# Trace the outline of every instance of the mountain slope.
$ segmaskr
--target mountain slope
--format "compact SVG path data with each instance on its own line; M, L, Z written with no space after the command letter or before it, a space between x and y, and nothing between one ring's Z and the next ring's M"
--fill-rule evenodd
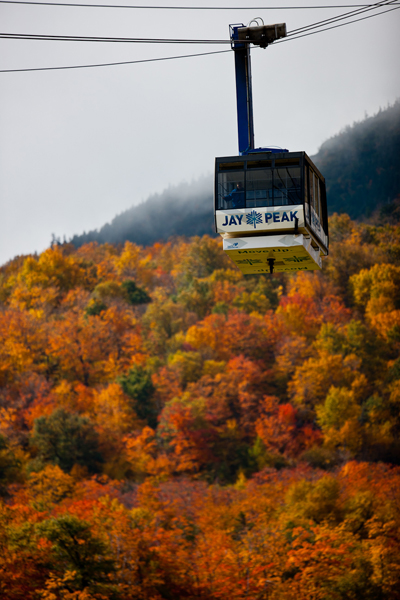
M361 122L354 124L324 143L313 160L326 178L329 212L346 212L353 218L369 217L379 206L390 204L400 193L400 101L397 101L394 105Z
M388 209L400 193L400 100L394 105L363 121L348 127L322 144L320 150L312 158L326 178L329 214L346 212L354 219L369 217L379 206ZM151 196L143 203L133 207L122 213L100 229L74 236L70 241L76 246L93 241L118 244L128 240L141 245L150 245L157 241L167 240L170 236L214 234L213 209L213 188L212 175L194 182L171 186L162 193Z
M214 229L212 182L211 175L191 183L182 183L177 186L171 186L161 194L152 195L144 203L132 207L114 218L111 223L103 226L100 230L96 230L74 237L70 240L76 247L94 241L101 243L107 242L116 244L130 241L142 245L150 245L158 241L165 240L172 236L184 235L189 237L196 235L212 234Z

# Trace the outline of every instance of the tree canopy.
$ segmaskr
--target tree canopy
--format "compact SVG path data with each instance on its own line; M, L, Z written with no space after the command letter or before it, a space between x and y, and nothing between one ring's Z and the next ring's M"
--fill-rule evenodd
M19 257L0 268L0 592L4 600L175 600L179 599L286 600L334 600L400 598L400 226L383 220L361 225L343 214L330 217L332 245L321 272L244 277L222 252L220 242L210 237L179 238L145 247L127 241L123 246L56 244L38 256Z

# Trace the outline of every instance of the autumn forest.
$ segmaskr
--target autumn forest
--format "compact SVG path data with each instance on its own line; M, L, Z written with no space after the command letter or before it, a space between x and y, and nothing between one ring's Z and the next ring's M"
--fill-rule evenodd
M210 237L176 238L144 248L128 241L121 246L56 244L41 254L15 258L0 269L0 597L5 600L354 600L400 600L400 228L395 213L366 224L352 221L345 213L330 218L331 249L321 272L244 277L222 252L221 241Z

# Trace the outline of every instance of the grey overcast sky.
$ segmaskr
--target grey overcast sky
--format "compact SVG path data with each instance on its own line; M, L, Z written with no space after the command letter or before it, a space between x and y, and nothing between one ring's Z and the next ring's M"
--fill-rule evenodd
M171 185L212 172L215 156L237 155L236 107L233 51L222 54L159 62L74 70L0 73L0 265L17 255L45 250L53 235L69 237L102 226L120 212ZM252 50L253 90L256 146L275 145L314 154L324 141L348 125L380 110L400 97L400 9L379 16L303 38ZM349 0L153 0L139 0L141 6L225 6L230 10L186 10L66 7L0 3L1 33L83 36L212 39L229 39L229 23L247 23L260 16L266 24L286 22L288 31L347 12L347 8L315 8L335 4L350 5ZM0 39L0 70L129 61L226 49L230 46L97 43ZM135 5L135 0L106 0L106 4ZM307 9L287 9L283 6L313 6Z

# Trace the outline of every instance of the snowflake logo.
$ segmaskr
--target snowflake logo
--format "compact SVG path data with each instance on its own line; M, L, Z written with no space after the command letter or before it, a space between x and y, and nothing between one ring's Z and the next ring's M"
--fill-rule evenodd
M256 229L256 225L262 223L262 214L257 212L253 210L252 212L246 215L246 220L248 225L253 225Z

